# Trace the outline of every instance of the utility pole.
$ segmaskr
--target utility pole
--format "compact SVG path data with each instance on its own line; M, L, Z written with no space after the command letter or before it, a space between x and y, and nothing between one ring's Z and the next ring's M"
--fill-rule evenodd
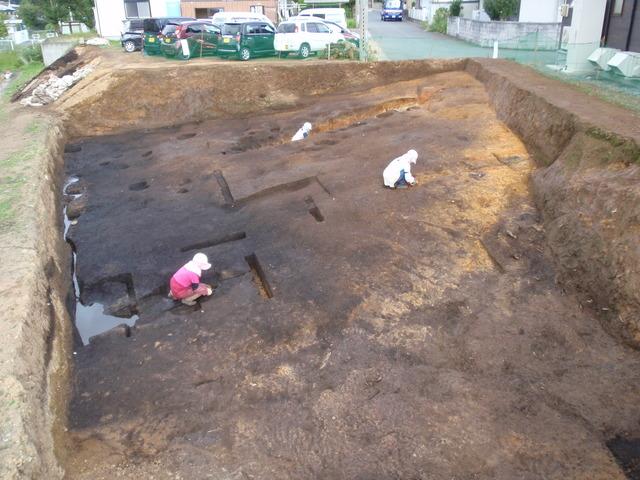
M359 53L360 61L367 61L368 43L367 33L368 17L368 0L356 0L356 19L360 36L359 49Z

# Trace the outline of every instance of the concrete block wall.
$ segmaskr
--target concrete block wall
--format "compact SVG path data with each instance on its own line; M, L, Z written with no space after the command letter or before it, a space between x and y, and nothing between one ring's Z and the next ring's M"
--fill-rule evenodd
M480 21L457 17L449 17L447 34L483 47L492 47L495 40L499 42L502 48L521 49L554 50L558 46L560 31L560 23L524 23L518 22Z

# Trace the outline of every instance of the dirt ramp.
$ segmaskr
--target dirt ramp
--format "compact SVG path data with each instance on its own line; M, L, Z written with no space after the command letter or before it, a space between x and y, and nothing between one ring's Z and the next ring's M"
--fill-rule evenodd
M469 61L466 69L484 82L497 114L509 127L518 132L542 167L533 174L534 195L544 218L548 243L559 267L561 280L581 293L584 306L594 308L611 332L621 336L636 347L640 346L640 246L638 239L640 227L640 119L633 113L587 96L560 82L542 77L529 69L506 62Z

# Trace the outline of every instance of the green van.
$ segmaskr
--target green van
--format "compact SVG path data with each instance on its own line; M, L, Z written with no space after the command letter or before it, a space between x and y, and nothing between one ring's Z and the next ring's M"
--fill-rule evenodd
M226 23L222 25L222 35L218 45L218 55L222 57L234 57L245 61L257 56L268 56L276 54L274 47L274 39L276 31L269 23L261 21L248 21L240 23Z
M163 30L161 39L161 51L167 57L177 58L183 60L205 56L217 55L217 49L221 34L221 29L219 25L213 25L210 20L186 21L178 25L168 24Z
M179 24L185 21L196 20L191 17L162 17L160 18L150 18L144 19L143 26L143 53L147 55L161 55L161 45L162 31L167 24Z

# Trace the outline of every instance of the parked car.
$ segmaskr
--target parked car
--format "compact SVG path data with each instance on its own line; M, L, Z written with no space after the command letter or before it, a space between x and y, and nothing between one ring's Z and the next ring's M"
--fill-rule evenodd
M285 56L291 53L297 53L301 58L306 58L313 52L323 51L330 43L337 43L345 40L341 33L332 31L329 26L319 19L309 19L297 17L295 19L280 23L274 39L274 44L275 50Z
M219 26L215 25L209 20L197 20L195 21L189 21L178 24L169 23L162 29L161 44L161 50L164 55L168 57L175 57L181 59L187 59L196 57L216 55L221 34L221 30Z
M256 56L260 56L275 55L274 42L276 31L273 26L265 21L249 21L240 23L225 23L222 27L222 39L218 48L218 52L221 57L226 56L233 56L245 61Z
M218 12L213 15L211 19L213 23L221 25L227 23L241 23L251 21L259 21L268 23L275 31L275 26L269 18L263 14L254 12L234 12L230 11L224 12Z
M131 53L142 49L143 43L143 34L144 30L143 19L127 19L123 21L123 25L121 33L121 44L125 52Z
M347 41L354 44L355 46L359 47L360 41L360 36L356 33L348 29L342 27L336 23L325 20L324 23L335 33L340 33L344 38Z
M345 10L342 8L309 8L301 11L298 15L298 17L314 17L330 21L336 23L344 28L347 28L347 24Z
M145 54L150 55L157 55L161 54L161 47L162 31L167 24L178 25L184 21L195 20L193 17L164 17L160 18L146 18L143 22L144 33L143 48Z
M392 20L397 20L402 21L403 17L403 9L402 0L384 0L383 7L381 11L381 21Z

